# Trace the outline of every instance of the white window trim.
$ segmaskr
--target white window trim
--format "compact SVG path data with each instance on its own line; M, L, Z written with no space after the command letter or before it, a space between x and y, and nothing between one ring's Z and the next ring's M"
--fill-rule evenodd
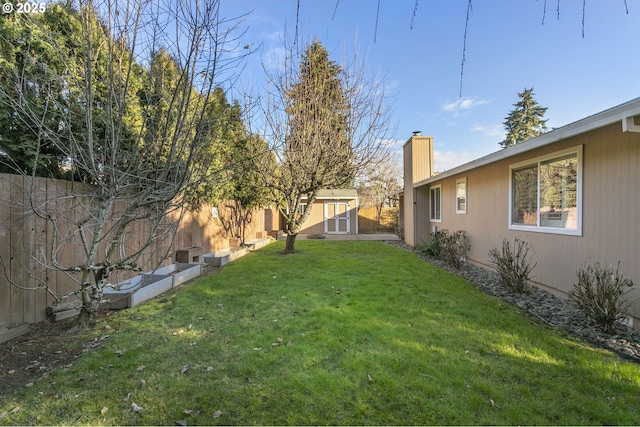
M467 177L463 177L465 178L460 178L456 180L455 195L455 210L456 214L467 214L467 199L468 201L467 192ZM458 200L463 198L462 197L458 197L458 184L460 183L464 183L464 209L460 210L458 208Z
M578 236L582 236L582 215L583 211L582 202L582 193L583 145L573 147L510 165L509 170L509 198L508 229L521 231ZM537 165L538 169L537 189L538 207L540 206L540 163L549 160L561 157L570 154L576 154L578 167L577 168L576 198L577 216L575 229L570 229L551 227L546 227L538 225L529 225L525 226L512 223L513 213L513 171L528 166ZM537 219L537 224L540 224L540 213L538 208Z
M430 222L442 223L442 186L440 183L439 185L431 186L429 189L429 212ZM439 207L439 218L436 219L431 217L431 214L433 210L431 205L432 203L432 191L438 189L439 189L439 196L440 200Z

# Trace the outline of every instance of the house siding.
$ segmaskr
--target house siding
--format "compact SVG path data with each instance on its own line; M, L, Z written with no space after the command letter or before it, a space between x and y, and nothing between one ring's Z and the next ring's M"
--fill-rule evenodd
M640 133L623 133L620 121L609 125L524 153L438 180L434 178L429 183L416 188L419 215L416 219L416 243L427 240L434 225L439 229L464 230L471 244L469 259L475 263L487 266L489 249L500 247L503 237L511 241L516 237L527 240L533 246L536 265L533 271L533 282L565 297L576 280L576 271L587 263L598 262L615 265L619 262L621 274L640 285L640 246L638 222L640 203ZM582 145L582 236L577 236L515 230L509 230L509 197L510 165ZM428 188L442 185L442 222L430 223L428 213ZM458 178L467 178L467 214L455 214L455 185ZM640 318L640 292L636 289L627 295L633 305L632 312L635 318Z

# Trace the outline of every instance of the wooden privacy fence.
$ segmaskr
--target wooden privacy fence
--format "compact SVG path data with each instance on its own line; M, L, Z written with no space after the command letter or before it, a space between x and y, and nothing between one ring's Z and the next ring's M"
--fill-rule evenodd
M358 232L363 234L370 233L393 233L397 232L398 220L398 208L394 207L383 207L380 216L380 222L377 221L377 209L374 207L360 207L358 210Z
M75 291L74 282L67 273L48 268L41 261L45 253L58 244L59 236L54 235L52 224L34 213L30 203L40 204L55 203L56 209L64 211L62 217L73 220L78 214L79 194L86 188L85 184L55 179L25 177L20 175L0 174L0 337L31 323L43 321L46 317L46 308L56 302L52 294L59 296ZM232 202L224 202L215 207L203 206L198 212L187 212L179 223L174 240L168 239L149 249L139 264L142 271L149 271L159 265L174 264L175 251L182 248L201 247L204 254L229 247L229 239L233 237ZM245 232L245 238L249 240L267 232L279 230L280 218L277 208L267 208L253 211ZM71 241L59 245L56 256L67 266L83 264L83 248L78 242ZM127 240L123 244L123 250L136 250L151 225L140 222L127 236ZM115 283L139 273L120 272L110 279ZM58 224L59 230L71 229L71 224ZM171 254L170 258L160 262L165 253Z

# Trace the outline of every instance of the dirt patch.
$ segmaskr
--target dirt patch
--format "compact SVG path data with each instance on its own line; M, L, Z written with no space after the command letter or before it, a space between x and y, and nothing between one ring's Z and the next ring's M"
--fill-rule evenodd
M7 342L0 344L0 407L2 407L4 399L18 391L48 377L53 369L71 364L88 348L86 334L71 334L67 332L73 324L73 318L67 321L54 323L47 321L31 325L28 332ZM103 312L101 316L108 316L110 312Z

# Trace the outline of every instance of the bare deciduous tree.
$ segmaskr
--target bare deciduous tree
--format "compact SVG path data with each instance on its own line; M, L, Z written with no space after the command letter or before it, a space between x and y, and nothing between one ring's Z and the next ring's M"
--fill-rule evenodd
M3 70L0 100L12 108L16 117L37 135L39 146L54 146L66 160L65 166L82 185L43 198L33 187L26 207L52 228L53 240L35 252L36 262L44 268L65 273L77 286L74 292L83 301L78 325L85 329L102 301L104 290L112 285L113 272L140 269L142 261L151 259L149 252L157 252L156 261L166 259L181 213L204 196L197 191L200 185L220 179L223 166L218 158L223 145L217 136L224 124L218 123L210 107L217 87L230 77L240 55L226 55L236 48L238 20L227 20L219 14L219 0L199 0L184 2L135 0L124 2L113 0L80 0L62 5L50 5L44 17L13 14L16 24L42 35L58 61L55 68L46 62L46 57L24 49L20 55L28 55L23 67ZM70 248L82 251L81 261L60 256ZM72 28L72 35L56 33L56 25ZM19 48L22 41L4 39L3 43L13 43ZM38 78L33 80L33 69L38 69ZM132 242L131 235L141 236ZM54 15L64 9L66 14Z
M359 180L358 191L361 206L365 201L369 201L376 207L377 221L380 224L382 210L386 203L391 202L395 193L401 189L399 183L402 176L401 166L389 156L378 164L371 167L366 168L365 172Z
M310 43L302 56L296 53L295 48L287 49L288 58L279 71L269 76L271 87L268 101L264 107L265 124L262 136L269 143L277 161L278 169L268 171L267 181L273 192L274 202L278 203L285 221L285 231L287 238L285 253L294 253L295 239L310 214L314 202L320 189L353 187L356 176L364 167L383 159L388 148L384 143L393 130L390 124L390 111L382 81L366 74L364 65L355 54L351 61L342 65L329 59L328 51L317 41ZM298 209L301 199L306 199L306 210Z

